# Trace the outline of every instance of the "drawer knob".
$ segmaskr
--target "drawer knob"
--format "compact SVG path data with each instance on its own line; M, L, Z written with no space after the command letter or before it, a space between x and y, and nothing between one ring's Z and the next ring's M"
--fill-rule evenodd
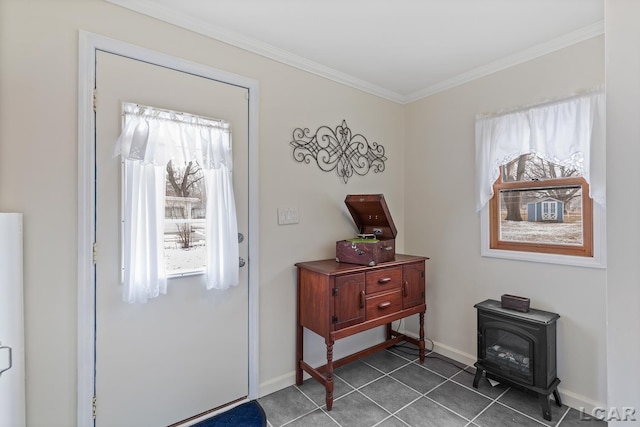
M387 301L379 304L378 307L380 309L385 309L391 306L391 302Z
M379 278L378 281L379 284L386 284L390 282L391 280L391 278L389 277L382 277L384 278Z

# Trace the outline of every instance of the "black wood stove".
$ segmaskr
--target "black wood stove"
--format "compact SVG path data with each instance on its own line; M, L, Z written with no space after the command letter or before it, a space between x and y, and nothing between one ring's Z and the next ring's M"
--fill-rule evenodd
M484 371L487 378L516 385L538 394L544 419L551 421L550 401L549 397L552 392L557 406L562 405L557 388L560 381L557 377L556 348L556 321L560 316L555 313L532 309L526 312L503 308L501 302L489 299L473 306L477 309L477 325L478 331L476 373L473 384L476 389Z

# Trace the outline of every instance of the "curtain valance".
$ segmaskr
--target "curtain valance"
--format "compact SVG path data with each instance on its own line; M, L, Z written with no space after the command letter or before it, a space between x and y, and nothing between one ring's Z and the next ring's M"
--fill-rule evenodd
M201 166L205 169L218 169L223 164L232 171L231 142L230 124L225 121L205 118L198 116L129 103L124 103L123 108L123 114L125 118L125 125L116 145L116 155L122 155L127 159L140 161L145 164L166 165L170 159L180 164L197 159L202 162Z
M499 167L524 154L533 153L548 161L558 164L579 168L590 187L590 195L597 204L605 205L604 160L604 139L605 101L603 92L599 91L586 95L573 97L512 112L490 116L479 116L476 120L476 210L480 211L493 196L493 185L499 175Z

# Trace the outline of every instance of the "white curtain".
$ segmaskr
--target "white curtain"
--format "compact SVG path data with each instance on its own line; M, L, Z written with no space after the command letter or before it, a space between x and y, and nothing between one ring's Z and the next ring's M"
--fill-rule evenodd
M125 119L124 128L116 144L116 154L124 157L126 180L124 207L124 279L123 298L128 303L144 302L167 291L167 277L164 265L164 218L166 174L166 165L170 159L179 164L195 160L203 168L207 197L205 235L207 251L206 260L206 289L225 289L239 284L237 222L232 182L232 149L230 128L228 123L180 113L125 103L122 108Z
M493 185L499 175L499 167L523 154L534 153L544 159L560 165L576 167L581 171L590 188L590 195L596 203L605 206L604 157L604 143L605 101L603 92L599 91L591 94L569 98L507 113L489 116L481 116L476 119L476 210L480 211L493 196Z

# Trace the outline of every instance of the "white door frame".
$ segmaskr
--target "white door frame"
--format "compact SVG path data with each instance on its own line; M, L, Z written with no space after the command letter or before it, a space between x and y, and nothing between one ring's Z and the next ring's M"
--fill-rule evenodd
M248 400L258 398L258 353L259 349L258 334L258 246L258 194L258 82L248 78L106 37L80 30L79 37L78 137L78 314L77 322L78 336L77 370L78 378L77 411L77 427L94 426L93 411L93 401L95 382L95 267L93 262L95 227L95 132L94 98L96 51L100 50L222 82L246 88L249 94L249 162L248 166L249 180L249 226L247 242L249 251L248 267L249 321L248 341L249 359L249 377Z

